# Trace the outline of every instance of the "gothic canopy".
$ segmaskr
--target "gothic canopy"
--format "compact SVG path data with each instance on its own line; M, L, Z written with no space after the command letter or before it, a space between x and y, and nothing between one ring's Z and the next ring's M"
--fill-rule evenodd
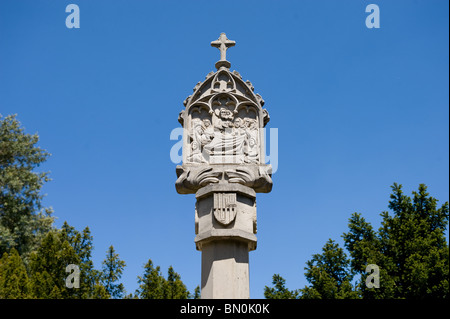
M226 50L236 44L222 33L218 40L211 42L211 46L217 47L220 51L221 58L215 65L218 71L207 74L205 81L197 83L193 90L193 94L186 98L184 102L185 109L180 112L178 120L184 128L183 141L183 165L177 167L177 191L181 193L192 193L202 186L202 176L197 176L196 180L187 181L189 175L204 175L203 184L218 183L221 179L225 179L229 182L236 182L253 188L257 191L267 192L271 190L270 165L265 165L264 133L263 129L270 119L267 110L263 109L264 101L260 95L254 93L254 88L250 81L244 81L238 71L230 71L230 62L226 60Z

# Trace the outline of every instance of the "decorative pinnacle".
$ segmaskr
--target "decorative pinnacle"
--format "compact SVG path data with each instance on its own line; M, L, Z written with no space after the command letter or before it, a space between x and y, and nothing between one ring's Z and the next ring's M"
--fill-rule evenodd
M220 59L215 65L217 69L218 69L223 66L227 68L231 67L231 63L226 60L226 52L229 47L235 46L236 42L228 39L225 33L221 33L218 39L219 40L212 41L210 46L218 48L220 51Z

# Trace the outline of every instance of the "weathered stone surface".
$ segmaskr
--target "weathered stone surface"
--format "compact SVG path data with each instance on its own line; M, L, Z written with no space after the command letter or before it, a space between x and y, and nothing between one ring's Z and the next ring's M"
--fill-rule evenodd
M196 194L195 217L195 240L196 248L202 251L202 269L201 298L249 298L249 251L256 249L257 238L256 193L269 193L272 188L272 170L270 165L265 164L264 129L270 118L267 110L263 109L264 101L260 95L254 93L254 87L250 81L244 81L238 71L230 71L230 62L226 60L226 52L228 48L235 45L235 41L229 40L223 32L218 39L210 44L219 49L221 58L216 64L217 71L208 73L203 81L196 84L193 94L187 97L183 103L185 107L179 114L178 121L184 127L183 142L183 164L176 167L177 179L175 183L177 192L181 194Z
M249 259L248 248L245 242L230 240L224 240L222 241L214 241L204 245L202 249L201 299L249 299Z
M221 66L228 68L232 65L226 60L226 52L228 48L233 46L235 45L235 41L230 40L227 38L225 33L221 33L218 40L214 41L211 42L211 46L218 48L220 51L221 57L219 61L215 65L218 70Z
M201 188L210 184L231 184L230 187L234 184L241 184L249 187L260 193L266 193L270 192L272 188L271 169L271 165L237 165L233 164L215 165L201 165L184 164L176 166L177 179L175 184L177 192L181 194L191 194L195 193Z
M255 235L245 231L232 229L226 230L220 230L214 229L216 230L210 230L202 233L196 236L195 240L197 248L197 250L202 250L205 245L215 241L226 241L230 240L237 241L245 243L248 252L256 249L257 245L257 239Z
M246 242L248 245L248 250L252 250L256 249L256 238L255 234L257 230L256 220L256 195L253 189L237 184L231 187L228 185L209 185L199 190L196 195L197 200L195 213L196 235L195 242L198 250L201 250L203 243L212 241L231 239Z
M229 180L231 184L237 182L253 188L258 192L270 192L272 183L270 165L265 165L264 133L263 129L270 119L267 109L263 109L264 101L260 95L254 93L254 88L250 81L244 82L238 71L230 71L228 64L222 64L216 72L210 72L206 77L205 81L197 83L192 94L183 103L185 107L179 114L178 121L184 127L183 142L183 165L177 167L177 175L176 190L182 194L195 193L198 189L209 183L215 183L221 180ZM235 45L234 41L228 40L225 34L221 34L217 41L213 41L211 45L220 49L221 57L220 62L226 61L226 49ZM229 177L219 173L231 173Z

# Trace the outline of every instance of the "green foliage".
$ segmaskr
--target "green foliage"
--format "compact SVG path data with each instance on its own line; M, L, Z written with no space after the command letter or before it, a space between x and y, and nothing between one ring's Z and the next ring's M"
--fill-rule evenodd
M39 138L37 134L26 134L19 121L12 115L3 118L0 114L0 293L0 298L65 298L88 299L131 298L139 296L125 295L124 285L119 283L125 264L114 250L113 246L109 247L106 258L103 262L101 271L95 269L92 260L93 238L87 226L81 233L65 221L60 230L53 227L54 220L51 208L43 208L41 202L43 197L40 193L43 184L50 180L47 172L34 172L36 168L45 161L50 154L36 146ZM176 272L170 266L167 281L160 275L158 266L155 270L150 262L146 267L146 274L140 279L142 288L140 294L142 298L189 298L190 294ZM66 278L71 274L66 272L66 267L70 264L78 265L80 272L80 288L66 288Z
M272 283L275 287L271 287L265 286L264 291L264 295L266 299L297 299L299 295L299 291L297 290L291 291L285 287L285 279L278 274L274 274L273 277Z
M42 241L41 245L38 250L32 253L30 263L31 277L30 275L31 285L31 291L34 298L52 299L61 298L65 299L77 297L77 289L67 289L65 279L69 274L64 271L69 264L79 265L81 259L77 255L74 248L66 241L57 230L48 232Z
M0 255L14 247L27 264L30 253L37 248L41 240L50 229L53 221L51 208L42 208L41 201L43 197L40 193L43 184L49 180L47 172L33 172L49 155L46 151L36 146L38 135L26 134L19 121L13 115L3 118L0 114Z
M95 269L91 259L93 247L93 238L88 227L85 228L82 233L78 231L66 222L65 221L61 229L61 237L65 240L72 246L80 260L78 265L80 269L80 288L73 291L73 295L81 299L107 299L111 297L106 288L102 283L102 272Z
M305 274L306 278L312 287L306 287L300 290L302 299L351 299L359 297L357 292L353 290L351 285L352 275L349 268L350 262L342 248L332 240L330 238L322 250L322 254L315 254L311 260L307 262L306 272Z
M150 258L144 267L144 276L142 277L138 276L139 287L136 291L136 297L143 299L186 299L190 297L190 294L186 287L181 280L180 275L174 271L172 266L169 267L167 281L160 271L159 265L155 268L151 259Z
M172 266L170 266L168 270L168 275L165 287L165 299L187 299L191 296L187 288L181 280L181 276L179 274L175 272Z
M200 299L201 297L201 291L199 286L196 286L195 290L194 291L193 299Z
M449 218L449 206L447 202L438 208L436 199L428 195L426 185L420 184L417 192L413 192L413 198L404 195L401 185L394 183L388 207L393 211L393 216L386 212L381 212L382 222L377 232L359 213L354 213L349 220L349 231L342 236L350 258L348 258L343 249L330 239L324 246L321 254L315 254L307 264L305 276L310 285L300 290L302 299L383 298L449 298L449 249L445 234ZM365 283L369 274L364 271L369 263L379 266L380 288L367 288ZM275 288L265 288L265 298L272 298L277 290L279 298L290 298L283 295L284 279L275 281L275 274L273 283ZM352 278L357 274L357 281L352 285Z
M158 266L155 268L151 259L150 258L144 267L144 273L143 277L138 276L139 287L135 294L141 299L164 299L164 293L165 279L160 271L160 267Z
M436 207L438 201L427 193L427 187L421 183L417 192L413 192L413 199L403 194L402 186L395 183L392 187L393 192L390 196L389 207L393 212L393 217L387 212L382 213L382 224L378 232L374 232L370 224L366 222L359 214L353 214L349 221L349 232L343 235L346 247L349 251L353 259L352 266L353 271L360 275L361 280L359 286L364 298L448 298L449 252L448 244L445 237L445 231L448 225L449 209L447 201L440 208ZM380 269L380 289L368 289L364 284L366 279L365 266L370 263L378 265Z
M25 299L30 297L29 294L30 287L29 286L29 281L25 266L22 261L17 251L13 247L9 254L5 252L0 260L0 299Z
M108 248L106 259L102 263L103 267L101 276L103 285L111 298L116 299L123 298L125 294L125 290L122 283L117 283L121 277L124 269L126 265L124 261L120 260L119 255L115 251L113 245Z
M9 254L5 252L0 262L0 298L7 298L68 299L107 299L112 297L102 282L102 272L94 269L90 259L92 247L92 238L87 227L82 234L65 222L61 230L54 229L48 232L41 242L41 244L37 250L32 252L27 270L21 258L15 248L11 249ZM66 288L66 278L71 274L65 271L68 264L76 264L80 269L80 288Z

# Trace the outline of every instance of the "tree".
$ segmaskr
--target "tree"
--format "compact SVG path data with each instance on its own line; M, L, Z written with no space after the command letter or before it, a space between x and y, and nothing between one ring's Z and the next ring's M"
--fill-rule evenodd
M71 264L79 265L80 259L71 245L61 235L56 229L47 233L46 237L42 241L41 245L38 250L33 252L30 259L30 268L31 274L30 278L31 284L31 294L33 298L54 299L59 299L78 298L77 289L69 289L66 285L66 279L69 273L66 273L66 267Z
M151 259L150 258L144 267L144 276L142 277L138 276L139 287L136 291L136 297L143 299L188 299L191 295L182 281L179 274L175 272L172 266L169 267L167 281L160 271L160 266L154 267Z
M91 260L93 246L91 233L87 226L81 233L65 222L60 231L53 227L52 209L43 207L41 202L43 197L40 193L43 184L50 180L47 172L35 172L36 168L45 161L50 154L36 146L39 139L37 134L32 135L26 134L19 121L13 115L3 118L0 114L0 254L2 258L0 274L0 295L9 298L22 298L26 296L32 298L109 298L110 294L102 283L102 272L95 269ZM80 268L80 289L68 289L65 284L65 278L70 274L65 272L66 268L70 264L74 264ZM113 289L113 282L107 277L109 288ZM23 276L24 267L27 277ZM119 293L115 289L114 294Z
M144 267L144 273L143 277L138 276L139 287L136 291L137 296L142 299L164 299L164 292L165 280L163 276L160 271L160 267L158 266L155 268L151 259L150 258Z
M25 266L17 251L13 247L9 254L5 252L0 260L0 299L24 299L29 298L29 281Z
M200 299L201 297L201 291L199 286L196 286L195 290L194 291L193 299Z
M382 225L377 232L357 213L353 214L349 221L349 232L343 235L345 245L352 257L352 270L361 276L359 287L364 298L448 298L449 294L448 276L449 272L449 250L445 235L449 217L449 210L448 201L437 209L437 200L427 194L427 187L421 183L417 192L413 192L413 199L403 194L402 186L395 183L392 187L393 192L390 196L389 207L393 212L393 217L387 212L382 212ZM376 264L380 269L380 289L370 289L365 286L365 268L366 264Z
M295 290L291 291L285 287L285 279L278 274L274 274L273 277L272 284L275 286L271 288L272 287L265 286L264 291L264 295L266 299L297 299L299 295L299 291Z
M300 290L302 298L316 299L321 298L331 299L336 298L414 298L449 298L449 249L445 234L449 219L449 205L447 201L438 208L437 204L438 200L430 196L425 185L420 184L417 192L412 192L413 198L403 194L401 185L394 183L388 207L393 211L393 216L387 212L381 212L382 222L377 232L359 213L354 213L349 220L349 231L342 235L345 247L350 255L348 259L343 249L330 239L323 248L322 254L314 254L312 260L308 261L305 274L310 286ZM365 283L369 275L365 269L370 264L378 265L380 288L368 288ZM352 284L352 278L357 275L356 283ZM278 285L284 288L284 282Z
M37 134L31 135L25 133L20 123L13 114L4 118L0 114L0 256L12 248L16 249L26 264L32 251L38 247L41 240L51 228L53 221L51 208L43 208L41 202L43 196L40 191L44 183L49 181L47 172L35 172L34 169L44 162L50 154L35 145L39 139Z
M315 254L311 260L307 262L305 277L311 285L300 290L302 299L341 299L358 298L357 292L353 290L351 285L352 275L350 271L350 261L347 257L343 249L330 238L322 250L322 254Z
M80 261L78 265L80 269L80 288L73 291L73 296L76 296L81 299L106 299L110 298L110 295L105 287L102 283L102 272L95 269L91 259L93 247L93 238L88 226L85 228L82 233L77 230L66 222L64 222L60 232L62 239L67 241L73 248Z
M165 299L187 299L191 296L188 290L184 284L181 280L181 278L179 274L175 272L172 266L170 266L168 270L168 275L167 279L165 283L164 296Z
M114 247L111 245L108 249L106 258L103 262L102 276L102 283L110 297L114 299L123 298L125 294L125 290L122 283L117 283L121 277L123 272L124 267L126 266L125 262L119 259L119 255L115 252Z

